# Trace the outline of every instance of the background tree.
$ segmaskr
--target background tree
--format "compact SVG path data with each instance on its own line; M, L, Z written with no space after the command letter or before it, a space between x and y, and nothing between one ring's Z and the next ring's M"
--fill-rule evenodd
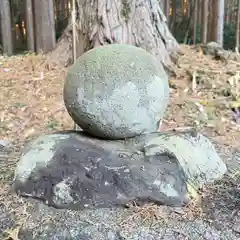
M157 57L163 64L167 68L171 66L171 61L170 54L177 51L179 49L179 45L169 30L166 22L166 18L160 8L159 2L154 0L116 0L110 1L104 0L100 1L94 0L76 0L78 13L76 21L77 29L77 56L79 56L90 49L100 45L116 43L122 43L129 44L144 48L149 52ZM70 23L69 26L60 40L57 47L50 57L57 60L62 59L64 64L68 64L72 56L71 46L72 48L71 36L72 28Z
M225 21L228 25L229 23L230 9L230 7L232 3L231 4L232 0L225 0Z
M236 19L236 23L235 38L235 50L239 55L239 33L240 35L239 31L240 17L240 0L237 0L237 10Z
M197 3L198 1L197 8L197 25L201 25L202 10L202 0L198 0Z
M27 38L27 49L32 52L36 51L35 50L35 46L34 31L34 26L33 11L32 0L25 0L24 2L25 12L26 26L27 32L26 30Z
M213 34L212 32L213 22L213 15L214 15L216 10L213 11L212 6L213 8L214 4L213 1L215 0L208 0L208 15L207 30L207 42L208 42L212 41L213 37L212 38Z
M211 0L197 0L197 7L193 8L195 0L135 0L131 3L130 0L114 0L119 9L113 8L121 13L121 19L117 20L118 16L107 9L113 3L107 3L107 0L99 0L100 4L93 9L93 16L97 14L98 8L102 8L102 5L106 4L107 13L102 16L107 18L106 22L110 30L116 34L117 29L122 29L129 28L127 33L130 37L130 44L139 44L131 40L137 35L132 32L132 25L135 29L137 19L141 19L143 15L147 16L146 20L142 20L145 26L152 26L151 31L157 32L168 26L173 34L170 39L174 36L179 43L192 44L210 41L216 41L223 45L225 49L234 49L236 45L236 38L238 34L236 28L238 0L227 0L223 1ZM71 19L69 18L74 0L39 0L5 0L0 2L3 15L10 11L2 5L10 2L11 23L13 40L11 44L11 40L3 40L1 36L2 31L5 39L8 38L5 26L0 33L0 46L4 41L6 53L6 44L10 44L13 52L17 52L27 50L41 52L49 52L54 48L56 40L61 37L61 41L57 46L62 44L62 56L66 55L67 59L69 55L72 41L68 40L69 44L65 44L63 40L71 39L72 29L78 30L78 37L82 29L77 26L83 22L87 23L90 21L80 20L79 15L77 10L77 24L75 29L71 27ZM131 16L128 23L123 19L122 14L129 10L122 7L129 5L130 12L135 10L134 3L140 10L137 16ZM145 41L144 38L148 39L147 34L144 29L141 33L137 30L137 34L141 34L140 41ZM91 10L80 10L88 17ZM154 23L156 15L159 23L158 26ZM84 0L81 6L85 9L87 7ZM97 28L101 28L101 19L98 19L99 23ZM220 39L222 35L223 23L224 23L223 37L224 41ZM89 1L88 4L95 4L96 0ZM158 11L153 11L152 8L157 5ZM219 14L224 15L225 10L225 23L223 19ZM152 49L161 47L153 44ZM166 37L161 36L164 45ZM224 6L225 9L221 12L220 6ZM163 34L156 33L156 38ZM121 42L119 35L116 41ZM61 35L67 27L64 36ZM123 42L127 41L123 37ZM197 24L196 21L196 12L197 14ZM220 20L223 22L219 25Z
M170 26L171 31L174 36L176 35L176 17L177 7L176 0L172 0L171 9L172 9L171 14L171 28Z
M13 54L13 46L12 27L12 21L11 16L10 5L9 0L1 0L0 3L0 20L2 36L2 49L4 54L11 55Z
M193 9L194 13L193 11L193 44L196 44L197 32L197 23L198 17L197 19L198 15L198 10L197 12L198 8L198 0L195 0L194 6Z
M223 38L224 20L224 10L225 6L224 4L224 0L212 0L212 4L211 7L212 11L211 26L210 30L209 39L210 41L214 41L218 43L222 46L223 46Z
M188 2L187 8L189 13L188 15L187 13L186 31L184 39L184 44L187 44L188 42L190 33L193 27L193 23L192 19L193 15L193 11L196 3L196 0L191 1L193 2Z
M37 53L50 51L55 48L56 42L55 26L54 15L53 0L34 0L33 2L34 4L33 9L34 7L34 12L35 20L34 18L35 26L34 24L35 29L36 49Z
M202 6L201 11L202 9L201 28L201 42L205 44L207 41L207 36L208 28L207 30L208 22L208 4L209 6L208 0L202 0Z

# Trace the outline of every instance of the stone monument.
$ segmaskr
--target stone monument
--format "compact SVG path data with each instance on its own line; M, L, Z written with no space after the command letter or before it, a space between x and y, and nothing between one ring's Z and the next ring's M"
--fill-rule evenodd
M64 88L64 99L66 107L70 115L77 124L85 131L94 136L109 139L122 139L156 131L158 126L157 123L163 116L169 100L169 89L168 78L161 64L150 54L144 50L130 45L116 44L106 45L106 46L93 49L83 54L69 70L67 76Z
M144 50L130 45L118 44L113 44L93 49L83 54L69 70L64 88L64 99L67 110L74 121L84 131L71 131L59 132L39 137L26 147L15 171L14 188L17 193L43 201L48 205L58 208L75 209L91 209L121 206L126 206L131 200L143 205L146 201L173 206L184 206L190 199L189 186L196 189L200 188L205 184L221 178L226 171L226 166L217 153L212 143L203 135L193 130L185 132L157 132L158 122L162 119L169 100L169 91L168 78L161 64L151 55Z

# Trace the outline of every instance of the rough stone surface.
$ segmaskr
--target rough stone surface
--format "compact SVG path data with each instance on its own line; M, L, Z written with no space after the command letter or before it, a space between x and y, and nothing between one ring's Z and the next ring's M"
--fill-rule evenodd
M107 207L125 205L130 201L136 200L140 203L149 201L161 204L179 206L186 204L190 198L187 192L188 183L195 188L201 187L205 184L221 178L227 169L225 164L217 154L213 145L205 136L194 131L180 133L153 133L121 141L102 140L88 136L82 132L64 132L40 137L27 147L16 168L14 186L16 191L23 196L29 196L43 200L49 205L61 208L77 209Z
M87 136L82 132L65 132L40 137L26 148L25 152L18 164L15 173L15 180L14 184L15 190L23 196L29 196L43 200L49 205L59 208L77 209L88 208L110 207L115 206L124 205L134 200L140 203L151 201L155 203L180 206L186 204L189 200L185 176L175 156L163 153L145 154L124 141L109 141L101 140Z
M206 44L201 44L201 48L202 48L204 54L208 55L212 55L215 59L225 61L233 60L234 61L240 61L240 55L235 52L234 52L227 50L223 49L223 48L219 43L215 42L210 42Z
M157 130L157 123L163 116L169 100L169 89L168 78L161 64L154 57L144 50L131 45L119 44L112 44L101 47L95 48L87 52L77 59L76 63L70 68L67 77L64 88L64 99L66 107L70 115L77 124L84 130L95 136L110 139L122 139L135 136L144 133L153 132Z
M154 137L148 138L143 149L148 151L148 154L154 155L160 152L168 152L173 155L177 157L179 163L183 169L187 177L189 183L190 183L196 188L200 188L207 183L211 183L216 180L221 178L227 171L226 164L222 160L219 155L216 151L214 146L208 138L201 134L196 132L195 130L188 131L179 133L158 134ZM153 134L148 136L153 136Z

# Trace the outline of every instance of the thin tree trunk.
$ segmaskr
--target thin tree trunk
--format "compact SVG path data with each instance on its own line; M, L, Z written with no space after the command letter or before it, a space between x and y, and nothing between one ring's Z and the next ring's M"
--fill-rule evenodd
M213 0L208 0L208 9L210 9L212 10L208 12L208 21L207 25L208 23L207 34L207 40L208 42L212 41L213 36L212 38L213 32L212 30L213 26L213 17L215 9L214 11L213 6Z
M235 50L238 55L239 53L239 36L240 32L239 32L240 16L240 0L238 0L237 7L237 12L236 23L235 38Z
M201 11L202 9L201 28L201 42L205 44L207 41L208 19L208 0L202 0L202 6Z
M59 11L60 11L59 15L59 19L61 19L61 20L65 18L65 12L64 8L65 10L64 4L64 0L59 0Z
M194 46L196 44L197 32L197 22L198 12L197 14L198 2L200 0L195 0L193 10L193 42Z
M192 3L193 5L192 0L187 0L187 15L188 17L192 16L191 9L191 7Z
M223 35L224 27L224 20L225 6L224 8L225 4L225 0L219 0L219 12L218 27L218 37L217 37L219 41L218 41L221 46L223 46L223 45L224 38L223 40L224 33Z
M13 42L12 31L11 16L10 5L9 0L0 0L0 18L2 37L2 45L3 53L9 55L7 56L11 56L13 53Z
M189 8L190 14L188 18L187 28L184 39L184 44L187 44L188 42L189 33L190 33L192 26L192 20L191 22L192 18L191 20L193 13L193 11L196 0L194 0L194 1L191 5L189 2L190 6L189 4L190 10Z
M229 6L230 8L230 12L229 21L231 24L234 20L235 21L236 18L235 17L234 9L235 9L236 2L232 0L231 5Z
M218 1L220 0L211 0L211 7L208 9L212 9L211 14L210 22L209 27L210 25L209 32L209 41L216 41L217 43L217 39L216 39L218 28L217 29L218 24L219 12L219 5Z
M181 4L182 14L184 17L186 13L185 8L186 10L186 4L184 0L181 0Z
M65 4L64 2L65 6L65 13L66 15L64 16L69 17L69 13L68 4L69 1L68 0L64 0Z
M174 37L175 35L176 37L176 0L172 0L172 9L171 24L171 31Z
M212 0L213 5L212 6L213 11L212 26L211 28L212 32L211 41L214 41L220 44L220 46L223 46L223 37L224 19L224 0Z
M202 10L202 0L198 0L197 13L197 24L200 25L201 25Z
M50 51L54 49L55 48L56 40L55 29L54 12L53 1L51 0L34 0L35 18L35 31L36 45L36 49L37 53L43 52L45 53Z
M230 10L230 3L229 5L230 1L228 0L226 0L225 3L225 10L226 8L225 15L225 21L228 25L229 24L229 20Z
M33 15L33 11L32 0L25 0L25 4L26 22L27 43L27 47L28 51L34 52L35 51L34 34L34 28Z

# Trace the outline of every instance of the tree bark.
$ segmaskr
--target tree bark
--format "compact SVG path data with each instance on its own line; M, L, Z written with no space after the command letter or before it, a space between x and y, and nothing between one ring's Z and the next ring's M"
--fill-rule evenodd
M238 55L239 53L239 36L240 32L239 32L240 16L240 0L238 0L237 7L236 23L235 38L235 50Z
M215 0L208 0L208 9L211 9L211 11L209 11L208 18L208 25L207 40L208 42L212 41L213 37L212 38L213 34L212 28L214 27L213 24L213 17L215 13L216 10L211 8L213 8L213 1Z
M175 35L176 37L176 0L172 0L172 7L171 5L172 9L171 22L171 31L174 37Z
M211 28L212 34L210 40L213 41L214 41L220 44L220 46L223 46L223 37L224 19L224 0L212 0L212 10L213 8L212 24Z
M13 42L12 31L11 16L10 5L9 0L0 0L0 17L2 42L2 47L3 53L9 56L11 56L13 53Z
M188 0L185 1L183 0L183 15L189 17L188 14L189 13L188 9L189 5Z
M44 53L48 52L54 49L56 44L55 26L54 17L54 12L53 1L51 0L33 0L34 4L35 28L36 50L37 53L43 52Z
M197 13L197 24L200 25L201 24L202 10L202 0L198 0Z
M225 2L226 11L225 12L225 21L228 25L229 24L229 20L230 10L230 2L231 1L227 0Z
M192 25L193 21L192 23L192 18L194 7L196 3L196 0L191 1L193 2L189 2L189 7L188 5L190 14L188 17L188 19L186 31L184 39L184 44L188 44L188 40L190 32L192 29L193 23Z
M28 51L34 52L35 50L34 33L34 28L33 15L33 11L32 0L25 0L24 4L25 4L26 21L26 25L27 41L27 47Z
M162 62L165 67L171 66L171 61L170 54L177 51L180 48L177 42L170 32L167 25L165 17L161 9L158 1L154 0L114 0L110 1L106 0L77 0L77 8L78 12L76 21L77 27L77 56L81 55L92 48L102 45L107 44L121 43L134 45L143 48L150 53L154 55ZM71 19L69 25L60 40L56 49L52 52L51 57L54 60L62 60L63 64L67 65L72 62L72 52Z
M201 7L202 12L202 16L201 20L202 20L201 26L202 24L201 31L201 42L205 44L207 41L207 34L208 30L207 32L208 22L208 0L202 0L202 9Z
M231 23L234 21L234 13L235 5L235 1L233 2L232 0L231 5L229 2L229 20L228 18L230 24Z
M194 11L193 14L193 42L194 46L196 44L197 32L197 23L198 11L197 13L198 1L200 0L195 0L193 10Z
M191 15L191 10L192 0L187 0L187 13L186 13L189 18Z

